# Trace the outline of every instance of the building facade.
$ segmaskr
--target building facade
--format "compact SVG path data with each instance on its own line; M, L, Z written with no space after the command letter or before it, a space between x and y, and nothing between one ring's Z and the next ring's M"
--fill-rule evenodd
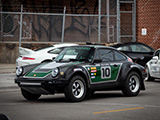
M124 42L141 42L147 44L156 49L160 48L160 9L159 11L160 4L160 0L118 0L119 2L116 0L33 0L0 0L1 9L0 36L0 55L8 57L1 57L0 62L14 63L18 55L18 46L26 47L32 49L49 45L62 42L71 42L83 44L88 41L93 42L105 44L111 43ZM101 3L99 6L99 1Z

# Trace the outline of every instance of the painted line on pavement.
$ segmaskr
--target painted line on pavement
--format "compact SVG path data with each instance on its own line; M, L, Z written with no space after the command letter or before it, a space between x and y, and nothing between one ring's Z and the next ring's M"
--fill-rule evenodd
M137 107L133 108L129 108L116 110L103 111L97 112L93 112L93 114L97 114L108 113L115 112L126 111L130 110L143 109L145 107Z

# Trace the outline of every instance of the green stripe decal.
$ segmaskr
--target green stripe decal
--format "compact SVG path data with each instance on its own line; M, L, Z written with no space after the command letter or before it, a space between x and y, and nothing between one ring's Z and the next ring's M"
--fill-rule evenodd
M108 67L104 67L96 66L96 69L94 70L91 69L94 67L90 67L88 68L87 66L88 71L90 75L91 81L92 83L110 81L116 80L119 73L120 67L122 65L117 65L119 66L115 67L112 65Z
M37 76L37 78L41 77L45 77L46 76L52 72L52 68L50 71L48 68L48 71L44 71L46 70L45 67L43 72L38 70L43 66L47 64L48 63L43 63L45 64L42 64L38 66L25 75L25 77L32 77L36 78ZM74 63L64 64L68 66L69 65L73 65L78 64L83 62L72 62ZM43 70L42 68L41 70Z
M28 77L44 77L52 72L50 71L46 73L38 73L30 72L25 76Z

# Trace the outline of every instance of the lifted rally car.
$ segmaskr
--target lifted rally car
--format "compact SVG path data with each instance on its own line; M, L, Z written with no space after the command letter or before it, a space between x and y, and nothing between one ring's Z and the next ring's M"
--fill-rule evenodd
M86 45L84 46L75 46L65 49L57 56L53 62L30 65L22 67L18 67L16 71L16 76L15 81L21 89L22 95L28 100L35 100L39 98L41 94L45 94L64 93L67 100L76 102L81 101L87 96L89 96L96 91L105 90L122 90L123 94L127 96L135 96L139 94L140 90L145 90L144 81L145 75L146 77L145 69L141 66L137 64L133 63L131 59L122 53L115 49L111 47L101 46Z

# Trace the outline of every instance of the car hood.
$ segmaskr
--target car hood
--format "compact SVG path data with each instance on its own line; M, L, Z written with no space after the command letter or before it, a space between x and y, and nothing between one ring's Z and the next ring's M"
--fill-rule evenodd
M33 77L31 78L36 77L34 78L41 77L45 77L49 75L52 71L53 68L65 66L77 65L78 64L83 62L59 62L61 63L57 62L53 61L55 62L45 63L41 64L33 69L24 76L25 77Z

